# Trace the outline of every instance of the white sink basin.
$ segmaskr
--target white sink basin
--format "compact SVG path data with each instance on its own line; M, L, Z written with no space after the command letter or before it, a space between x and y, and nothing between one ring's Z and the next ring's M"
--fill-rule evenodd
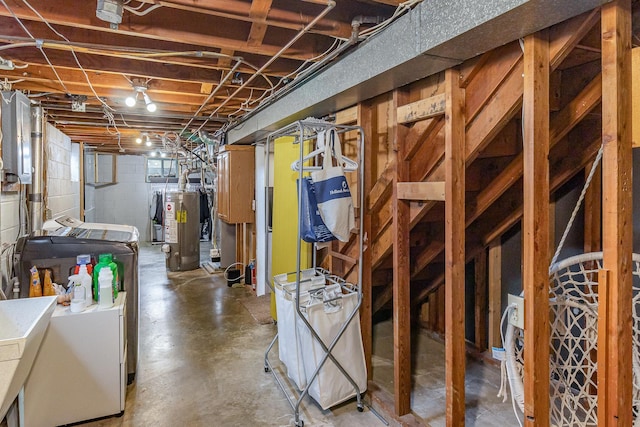
M0 300L0 420L3 418L22 387L29 373L56 304L56 296L35 298L6 300Z

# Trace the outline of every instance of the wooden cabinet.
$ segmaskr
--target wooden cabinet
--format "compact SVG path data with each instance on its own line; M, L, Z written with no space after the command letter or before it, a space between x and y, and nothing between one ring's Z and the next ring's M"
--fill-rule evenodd
M255 163L254 146L227 145L220 148L217 160L218 176L218 215L221 220L231 224L254 222L254 211L252 207L254 199L254 187L255 183L254 176Z

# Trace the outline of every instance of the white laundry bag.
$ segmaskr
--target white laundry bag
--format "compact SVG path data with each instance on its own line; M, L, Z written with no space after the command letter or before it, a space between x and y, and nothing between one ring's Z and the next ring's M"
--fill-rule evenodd
M349 242L351 231L356 226L353 202L348 183L344 174L344 164L339 136L335 128L331 129L318 133L318 144L324 143L325 149L321 170L311 172L318 210L327 229L339 240L343 242ZM336 167L333 164L334 157L337 163Z
M356 293L341 294L340 285L332 285L326 287L324 300L328 300L327 295L342 295L337 300L327 303L317 299L311 299L305 310L305 316L322 341L328 348L346 322L349 316L357 306L358 297ZM359 316L357 312L332 351L330 352L358 386L360 394L367 390L367 375L361 333ZM309 394L323 409L327 409L356 396L356 391L353 386L329 357L322 366L309 387ZM301 325L298 329L303 350L304 370L308 382L326 354L319 343L312 337L310 332L302 320L297 318Z
M302 353L298 337L298 330L299 326L296 321L295 302L295 275L292 282L288 274L274 275L278 337L279 358L286 368L287 375L296 385L300 389L307 387L307 382L303 364ZM324 286L325 282L324 276L316 274L314 269L302 270L300 278L301 282L301 304L306 304L309 298L309 290Z

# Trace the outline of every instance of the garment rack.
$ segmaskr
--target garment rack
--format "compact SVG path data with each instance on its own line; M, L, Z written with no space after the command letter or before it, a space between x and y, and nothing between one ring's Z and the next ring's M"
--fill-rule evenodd
M355 307L341 326L336 336L327 347L302 312L300 307L301 257L302 242L300 236L302 185L298 185L298 219L296 271L287 274L295 274L295 317L301 319L311 334L313 341L320 345L324 353L315 371L309 379L297 398L289 394L283 379L273 368L268 356L278 339L277 333L266 350L264 358L264 371L272 373L278 385L282 390L294 413L294 420L296 427L304 427L304 422L300 417L300 408L302 400L309 393L309 389L327 361L331 360L353 387L356 395L358 412L362 412L364 408L361 391L354 380L336 359L332 352L358 312L362 302L363 227L364 193L362 186L364 179L363 163L364 155L364 133L362 127L356 126L337 125L323 120L310 118L294 122L268 135L265 148L265 182L269 182L269 158L273 140L282 137L295 137L294 144L298 144L300 148L299 160L292 164L292 168L298 172L298 178L300 183L305 172L318 169L314 166L309 166L305 164L305 141L315 141L319 132L335 128L339 135L353 131L357 131L358 169L359 222L357 239L359 244L358 269L357 283L353 285L347 284L344 279L325 270L316 267L316 243L313 244L312 257L312 268L324 275L328 282L341 284L341 288L347 286L357 294L357 302ZM269 218L269 194L268 183L265 187L265 217ZM265 281L275 293L275 288L269 275L269 269L265 268ZM266 265L270 264L270 253L266 251ZM268 241L268 229L265 233L265 240Z

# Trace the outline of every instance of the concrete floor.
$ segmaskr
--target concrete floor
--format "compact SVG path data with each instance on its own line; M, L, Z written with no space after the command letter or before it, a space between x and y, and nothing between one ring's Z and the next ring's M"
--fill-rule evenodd
M277 331L274 324L259 324L240 302L251 292L248 288L229 288L221 274L210 275L201 269L180 273L167 273L159 246L142 245L140 252L140 341L139 362L136 381L128 387L125 413L120 417L113 417L82 424L93 427L136 426L293 426L293 411L271 374L264 372L263 358L265 350ZM412 397L413 412L428 425L443 427L445 406L444 367L444 345L419 332L416 337L415 347L414 391ZM499 377L497 368L469 362L467 379L467 426L516 426L510 402L502 403L496 396L499 384ZM367 407L363 413L357 413L355 399L325 412L307 396L302 403L301 416L306 426L385 426ZM373 379L384 389L393 391L393 334L391 320L374 325ZM277 350L273 350L270 360L277 362ZM208 249L205 245L201 257L206 260ZM388 423L397 424L387 415Z
M264 352L276 333L276 326L272 324L258 324L240 301L250 290L246 288L229 288L221 274L210 275L201 269L188 272L167 274L159 246L142 246L140 252L140 333L139 362L136 380L128 389L124 415L83 424L95 427L132 426L293 426L293 412L272 374L264 372ZM355 400L325 412L308 397L302 403L301 417L306 426L384 426L367 408L363 413L357 412ZM277 350L270 358L277 360ZM208 256L208 250L203 248L203 254Z

